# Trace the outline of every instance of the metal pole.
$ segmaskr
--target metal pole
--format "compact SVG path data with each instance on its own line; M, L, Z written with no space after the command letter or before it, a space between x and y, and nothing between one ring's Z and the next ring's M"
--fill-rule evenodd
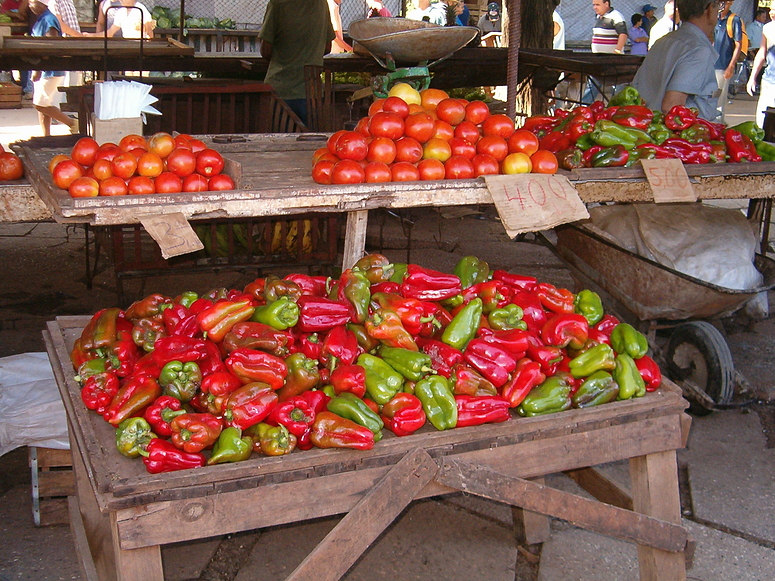
M507 114L511 119L515 119L516 115L516 103L518 83L519 49L521 42L521 0L508 0L509 29L509 39L507 69Z

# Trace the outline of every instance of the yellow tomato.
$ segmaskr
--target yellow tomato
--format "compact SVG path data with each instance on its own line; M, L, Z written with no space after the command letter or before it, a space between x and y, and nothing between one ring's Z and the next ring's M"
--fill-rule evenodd
M406 83L396 83L389 91L388 96L393 96L401 98L409 105L414 104L421 105L422 100L419 92L410 85Z
M501 163L501 172L504 174L511 174L530 173L532 169L532 164L530 156L521 152L513 153L506 156Z

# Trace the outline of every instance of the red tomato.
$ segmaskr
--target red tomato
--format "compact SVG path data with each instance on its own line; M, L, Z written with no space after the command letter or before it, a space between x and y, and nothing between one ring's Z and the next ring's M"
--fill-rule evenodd
M490 116L490 110L486 103L479 100L475 100L468 103L465 108L465 119L475 125L479 125Z
M332 169L337 162L328 159L324 159L315 163L312 170L312 177L315 182L319 184L331 184L331 179Z
M471 159L477 154L476 146L464 139L455 137L448 142L451 149L452 156L459 155Z
M121 178L113 176L114 177L109 177L99 182L99 196L118 196L127 194L128 190L126 182Z
M70 156L63 154L56 154L50 161L48 167L50 173L52 173L55 166L60 162L65 160L70 159Z
M127 152L133 149L140 148L146 150L148 149L147 143L144 137L136 134L130 134L121 138L118 144L118 146L122 151Z
M145 176L134 176L127 182L127 194L132 195L148 195L156 193L154 181L150 178Z
M136 160L138 160L148 151L142 148L135 148L128 151L128 153L132 154L135 158Z
M184 134L180 134L173 137L175 144L175 148L191 149L190 139L191 139L189 135Z
M336 142L336 150L334 153L342 160L360 161L365 159L368 151L368 144L366 139L362 134L352 131L346 131Z
M186 177L194 172L196 168L196 155L189 149L178 147L170 153L166 159L167 170L177 175L182 178Z
M532 169L532 163L530 158L527 154L520 152L515 153L510 153L501 163L501 172L504 174L511 174L530 173Z
M490 135L485 135L476 143L476 151L477 153L490 155L498 161L502 161L507 156L509 152L507 141L501 137Z
M454 137L454 128L450 124L445 121L439 119L435 121L433 137L441 139L448 141Z
M0 155L0 181L16 180L21 178L24 173L23 164L18 156L9 152L2 152Z
M546 150L538 150L530 156L532 167L532 173L554 174L558 171L558 160L553 152Z
M396 162L391 168L392 181L396 182L411 181L418 181L420 178L418 168L413 164L406 162Z
M369 133L374 137L386 137L393 140L398 139L404 134L404 121L398 113L386 111L382 111L375 114L371 119L369 126Z
M423 146L423 159L437 159L443 162L447 160L452 154L451 148L449 143L447 140L436 138L432 138Z
M104 143L98 150L95 156L95 162L97 160L104 159L108 161L112 161L115 156L122 152L122 151L116 144Z
M386 163L375 161L367 164L364 170L365 172L365 183L375 183L390 182L392 179L392 175L390 167Z
M207 145L202 141L198 139L190 138L189 141L193 153L197 154L201 152L206 149L207 149Z
M420 176L420 180L426 181L429 180L441 180L445 178L446 169L445 168L444 163L436 159L424 159L417 165Z
M71 184L74 180L83 176L84 172L83 167L72 160L68 159L57 164L52 173L52 177L55 185L59 188L64 189L68 189Z
M494 114L486 118L482 123L482 131L484 135L492 135L501 137L504 139L508 139L515 131L515 126L513 121L507 116L503 114Z
M158 154L151 152L146 152L138 159L136 171L138 175L154 178L161 174L164 170L164 162Z
M396 153L397 151L396 144L392 139L385 137L376 137L368 144L368 151L366 159L369 162L381 162L387 164L391 164L396 158Z
M68 190L71 197L78 198L95 197L99 195L99 184L95 179L83 176L77 178L69 185Z
M148 139L148 151L155 153L162 158L164 158L168 156L176 146L174 138L169 133L161 132L157 132Z
M365 172L361 164L356 161L349 159L344 159L334 165L331 172L331 184L352 184L363 183L365 179Z
M194 173L183 178L183 192L199 192L208 191L209 186L209 182L208 178L198 173Z
M435 109L438 119L446 122L453 126L454 126L460 123L465 119L466 108L458 99L450 98L439 101Z
M165 171L154 179L154 185L157 193L161 194L178 193L182 191L183 183L181 178L172 172Z
M332 134L328 139L326 144L329 150L332 154L336 154L336 145L340 137L348 132L345 130L339 130Z
M386 100L385 98L381 98L375 100L370 106L368 112L368 116L370 117L379 112L383 110L384 103Z
M445 91L433 88L428 88L420 91L422 107L427 110L435 110L441 101L448 98L449 96Z
M464 139L470 143L475 144L481 136L479 129L472 121L465 120L455 127L454 132L454 136L458 138Z
M312 165L323 159L332 159L336 157L331 153L329 151L327 147L317 148L313 154L312 159Z
M71 151L71 158L78 163L85 167L89 167L95 162L96 154L100 147L94 139L90 137L83 137L76 142Z
M229 175L221 173L222 174L215 175L211 177L208 182L208 190L212 191L235 190L235 184L233 180Z
M422 144L429 140L433 135L435 131L435 121L432 116L425 112L411 114L404 120L404 136L413 138Z
M196 171L202 175L208 178L221 173L224 166L224 160L220 153L210 148L201 150L197 153L192 148L192 152L196 153Z
M99 181L104 180L113 176L112 170L112 166L111 162L105 159L97 159L91 168L91 171L94 177Z
M539 140L537 136L530 131L523 129L519 129L512 134L508 139L509 153L515 153L520 152L531 155L537 151L539 147Z
M470 179L475 177L474 167L471 161L465 157L457 155L454 155L447 159L444 164L445 168L445 179Z
M406 119L410 113L408 104L402 99L396 96L389 96L385 101L382 108L383 112L393 112L398 114L402 119Z
M137 158L130 152L122 152L114 157L111 163L111 170L114 176L117 176L124 179L129 179L134 175L137 167Z
M369 129L370 117L364 117L359 120L354 129L354 131L360 133L366 137L370 137Z
M498 161L490 155L484 154L477 154L472 160L475 176L488 175L496 175L500 173L500 169Z
M396 148L395 162L403 161L411 163L417 163L422 159L423 151L423 147L419 141L411 137L404 136L395 142Z

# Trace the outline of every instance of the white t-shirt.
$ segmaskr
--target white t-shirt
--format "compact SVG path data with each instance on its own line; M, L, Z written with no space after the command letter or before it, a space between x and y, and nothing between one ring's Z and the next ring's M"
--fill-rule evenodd
M558 50L565 50L565 29L564 22L556 9L553 12L553 22L559 25L559 30L557 34L553 38L553 49Z
M138 2L134 2L136 7L125 7L121 6L121 2L117 0L111 0L102 3L100 8L106 16L106 29L109 29L116 24L120 29L120 36L123 38L140 38L141 17L140 13L142 10L142 25L144 26L153 19L146 6ZM107 9L113 5L117 8Z

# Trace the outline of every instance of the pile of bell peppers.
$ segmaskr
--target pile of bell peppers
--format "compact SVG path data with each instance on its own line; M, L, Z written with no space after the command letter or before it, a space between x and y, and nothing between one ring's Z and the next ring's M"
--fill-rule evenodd
M648 340L633 327L605 313L599 295L587 289L576 294L531 277L494 269L473 255L462 258L450 274L411 264L393 264L383 255L370 253L336 279L299 274L255 279L242 290L217 288L201 295L188 290L175 298L153 293L125 309L109 308L95 312L70 351L84 404L116 428L116 449L127 458L141 458L150 474L246 460L253 455L278 456L315 447L369 450L389 432L400 438L424 429L447 430L586 407L641 396L660 387L661 370L648 355Z
M552 151L558 158L559 167L567 170L595 167L632 167L643 159L657 159L676 158L687 164L775 161L775 145L763 141L764 131L751 120L732 127L699 118L696 109L676 105L666 114L648 109L635 88L627 86L611 98L607 106L601 101L567 110L556 110L553 116L535 116L526 118L523 128L531 131L539 138L540 148Z

